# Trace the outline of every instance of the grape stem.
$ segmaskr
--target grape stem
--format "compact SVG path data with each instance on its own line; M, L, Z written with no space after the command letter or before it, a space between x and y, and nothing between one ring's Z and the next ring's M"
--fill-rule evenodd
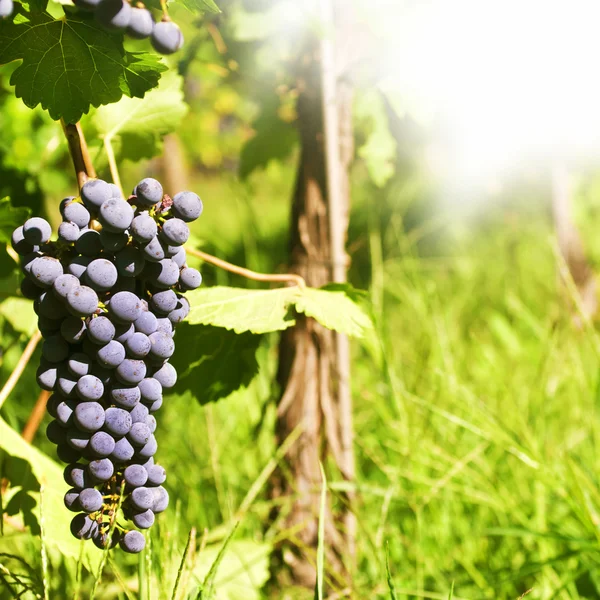
M40 332L36 331L29 341L10 376L0 391L0 409L16 385L26 367L42 336Z
M265 282L293 282L301 289L305 289L306 285L305 281L300 275L294 274L269 274L259 273L233 264L197 249L186 247L186 251L190 254L218 267L228 271L242 276L248 279Z
M61 124L68 144L69 150L73 163L79 188L80 189L87 180L91 178L96 178L96 173L92 163L88 147L83 132L79 123L73 124L69 124L65 123L64 119L61 119Z
M47 402L51 394L47 390L42 390L39 395L37 400L23 429L22 434L23 439L29 443L32 443L45 413Z
M112 134L107 134L104 138L103 142L109 165L110 172L114 183L119 189L123 198L125 198L119 174L115 155L114 150L112 144Z

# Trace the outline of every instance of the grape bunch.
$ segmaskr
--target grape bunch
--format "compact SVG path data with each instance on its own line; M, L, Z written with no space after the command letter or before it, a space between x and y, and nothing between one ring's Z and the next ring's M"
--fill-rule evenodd
M13 12L14 8L14 4L13 0L0 0L0 19L6 18L11 16Z
M134 39L144 39L149 38L154 49L161 54L172 54L182 48L184 40L182 32L176 24L166 18L156 24L151 12L141 3L133 5L126 0L74 0L74 4L81 10L93 12L96 21L106 29L124 31Z
M174 386L178 375L168 359L174 354L174 329L188 314L191 305L181 293L199 287L202 275L187 265L184 245L189 236L188 223L200 217L203 207L199 196L187 190L169 198L157 180L149 178L140 181L127 201L116 186L95 178L84 183L79 197L66 197L59 205L63 220L58 229L58 239L51 242L52 228L44 218L32 217L12 233L12 246L19 255L24 278L21 284L22 295L33 300L43 341L41 361L36 375L39 386L53 393L48 401L48 411L54 420L48 425L47 436L57 447L58 457L68 464L63 474L70 488L64 498L66 507L77 514L71 522L71 532L79 539L92 539L99 548L107 546L109 528L113 528L111 546L118 544L129 553L141 552L146 538L135 528L129 529L117 521L120 499L123 517L139 529L151 528L156 514L166 510L170 498L163 484L166 478L165 469L153 461L157 449L155 412L162 406L163 390Z

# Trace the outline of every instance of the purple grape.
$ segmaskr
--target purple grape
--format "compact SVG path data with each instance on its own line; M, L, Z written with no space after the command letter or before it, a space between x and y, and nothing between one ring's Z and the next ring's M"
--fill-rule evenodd
M196 220L202 214L203 206L201 199L195 193L188 191L184 191L174 195L173 200L172 211L175 216L186 222L190 222Z
M163 54L172 54L179 50L182 46L184 41L182 32L176 24L169 21L157 23L155 26L151 36L151 42L154 49Z
M156 180L152 178L145 178L137 184L133 192L136 197L139 204L150 207L160 203L163 197L163 189L160 183Z

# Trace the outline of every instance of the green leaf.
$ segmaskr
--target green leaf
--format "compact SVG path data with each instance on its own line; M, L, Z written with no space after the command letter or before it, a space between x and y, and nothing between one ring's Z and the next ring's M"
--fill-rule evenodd
M30 209L25 207L13 207L9 198L3 198L0 202L0 242L5 243L10 243L12 234L15 228L23 224L30 214Z
M161 153L163 136L177 129L187 112L188 107L184 100L183 87L183 78L174 71L170 71L162 77L157 88L149 92L142 98L122 98L119 102L98 108L93 115L92 120L100 135L111 141L116 140L120 145L119 158L136 161L145 158L151 158Z
M370 329L372 325L370 319L352 298L353 294L356 298L357 291L350 286L336 284L319 289L306 288L296 301L295 306L297 311L315 319L329 329L355 337L362 337L365 330Z
M270 161L275 160L281 161L289 157L294 149L298 144L298 135L297 130L293 123L286 122L279 118L278 113L280 102L278 96L274 96L266 101L258 118L253 124L254 136L243 146L240 157L239 174L242 179L247 178L254 170L266 167Z
M261 336L246 332L240 334L221 328L183 323L177 330L177 345L185 350L174 354L171 360L179 375L178 380L173 392L180 395L189 392L202 404L213 402L227 397L241 388L246 388L258 372L256 353L261 340Z
M342 285L331 285L320 289L308 288L302 290L298 287L288 287L270 290L251 290L227 287L216 287L197 290L187 295L192 307L187 321L191 324L211 325L235 331L236 333L249 332L259 334L283 330L295 325L294 311L314 318L326 327L356 337L361 337L365 329L369 329L371 325L370 319L356 302L359 292L350 286Z
M297 287L288 287L270 290L251 290L219 286L199 290L189 293L187 297L192 307L188 319L189 324L211 325L235 331L236 333L249 332L259 334L287 329L296 322L290 312L290 308L300 292Z
M29 336L33 334L37 327L37 317L33 309L33 303L29 300L17 297L10 297L0 303L0 315L9 322L13 329Z
M22 512L25 523L39 534L39 524L40 488L43 492L44 528L44 541L48 545L77 562L81 552L81 542L71 535L69 527L73 514L64 508L63 497L68 488L63 479L63 469L47 456L29 444L0 417L0 447L5 453L2 464L3 472L13 487L21 487L19 499L13 504ZM90 571L95 572L102 553L90 544L86 544L83 553L84 564Z
M180 0L180 3L192 12L208 12L216 14L220 13L221 11L214 1L215 0Z
M67 14L64 19L56 20L45 12L20 15L19 23L9 21L0 23L0 65L17 60L23 61L12 74L10 82L15 86L15 92L30 109L40 104L56 120L63 118L68 122L76 122L93 106L116 102L124 95L132 97L143 97L146 92L157 85L160 75L166 68L154 54L124 52L121 34L109 33L96 25L90 16Z
M214 581L214 588L215 592L210 600L259 600L263 597L261 589L269 578L269 559L272 549L270 545L249 540L229 541L226 553L222 557ZM212 567L216 562L222 547L211 546L204 549L198 557L194 575L198 582L204 582Z

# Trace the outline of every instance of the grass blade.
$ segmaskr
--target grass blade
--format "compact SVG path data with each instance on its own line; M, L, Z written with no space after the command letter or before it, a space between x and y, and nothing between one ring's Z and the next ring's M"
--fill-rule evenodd
M453 600L454 596L454 580L451 585L450 592L449 590L448 600Z
M187 558L193 541L193 545L195 548L196 534L196 528L191 528L188 538L181 560L177 575L172 594L172 600L177 600L178 591Z
M386 569L387 583L390 594L390 600L399 600L396 592L395 587L391 574L389 563L389 543L386 543Z
M323 584L324 562L324 544L325 530L326 508L327 482L325 473L322 464L319 463L323 483L321 492L319 520L318 535L317 558L317 578L314 596L315 600L323 600Z

